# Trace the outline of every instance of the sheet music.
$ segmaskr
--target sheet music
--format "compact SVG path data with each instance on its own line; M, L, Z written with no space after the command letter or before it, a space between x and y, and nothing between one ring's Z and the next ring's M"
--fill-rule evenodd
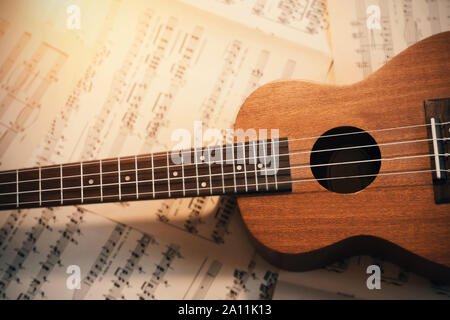
M331 40L333 49L334 65L336 83L347 84L362 80L379 68L398 53L420 40L437 33L450 30L450 0L403 0L399 1L377 0L350 0L346 1L328 0ZM380 9L380 29L367 27L367 20L373 13L367 14L367 8L373 4Z
M432 283L428 280L415 274L409 272L391 263L382 260L367 256L359 256L337 262L324 268L307 272L296 273L283 271L279 273L277 288L275 292L274 299L298 299L302 298L321 299L434 299L450 299L450 286L438 286ZM366 273L367 267L371 265L376 265L380 267L381 271L381 290L368 290L366 282L370 274Z
M150 234L145 234L125 225L106 219L95 213L79 208L66 207L54 209L29 210L2 216L1 243L0 258L2 262L2 275L0 279L0 294L2 299L174 299L206 298L229 299L266 299L271 297L276 277L276 270L256 256L251 249L244 254L248 260L234 261L230 264L230 259L224 261L220 251L215 257L197 247L184 243L172 235L157 236ZM71 265L78 265L81 269L83 276L80 290L68 290L66 286L67 277L66 268Z
M329 54L330 50L327 38L327 33L329 25L326 12L327 8L325 0L299 0L295 1L283 0L192 0L180 0L206 11L240 23L249 27L261 30L278 38L283 38L303 46L309 47L322 52Z
M239 107L246 97L260 85L277 79L296 78L326 81L330 58L322 38L327 22L318 16L324 1L217 1L218 8L230 8L221 15L199 4L158 1L151 2L111 0L103 2L80 1L82 24L81 30L66 30L66 4L57 2L35 8L25 1L12 8L4 4L0 11L0 162L1 170L13 168L168 150L176 143L169 139L174 128L192 130L193 121L202 119L204 127L232 128ZM346 261L318 270L293 275L273 267L256 254L248 239L234 198L200 197L191 199L166 200L1 212L0 217L0 299L242 299L299 298L369 298L359 286L361 262ZM377 297L408 297L415 294L427 297L448 297L449 288L435 287L426 280L398 272L396 266L386 265L384 277L390 291L380 290ZM82 282L79 290L69 290L67 267L80 266ZM253 17L246 22L230 19L229 13L236 10Z
M0 40L1 110L0 159L2 169L84 160L166 150L176 143L170 140L172 129L183 128L192 131L194 120L203 120L203 127L231 128L242 101L255 89L268 81L289 77L325 81L330 63L328 55L290 42L212 15L182 3L157 1L151 3L113 0L102 4L80 3L80 10L88 16L81 22L89 24L79 31L66 31L64 18L66 6L52 3L42 16L47 28L41 31L39 18L26 19L29 24L22 24L22 18L31 12L10 13L7 6L2 12ZM236 200L231 198L202 197L198 198L2 212L0 216L0 298L12 299L271 299L279 271L258 256L249 242L237 209ZM81 290L68 290L67 285L67 267L79 266L82 278ZM96 27L90 31L89 20Z
M450 0L406 0L398 1L376 0L351 0L345 1L327 0L329 18L334 72L331 82L338 84L349 84L362 80L378 69L397 54L421 39L440 32L450 30ZM297 273L280 271L274 299L299 299L304 298L325 299L449 299L450 288L435 285L423 278L408 272L393 264L365 256L360 256L345 260L322 269ZM368 290L366 284L367 276L366 267L373 264L382 266L382 290ZM381 15L380 20L381 30L367 28L367 8L371 5L379 6Z

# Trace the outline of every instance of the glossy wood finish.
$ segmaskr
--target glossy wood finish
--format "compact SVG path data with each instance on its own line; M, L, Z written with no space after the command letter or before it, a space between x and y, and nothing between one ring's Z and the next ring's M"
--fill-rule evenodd
M257 197L246 197L237 199L243 219L260 252L271 262L281 267L293 270L305 270L318 267L344 256L360 253L382 254L406 267L437 280L450 281L450 204L436 205L434 201L431 172L426 173L384 176L379 176L364 190L351 194L340 194L328 191L316 182L294 183L292 194ZM241 108L234 128L255 128L280 129L280 136L291 138L318 136L335 127L352 126L365 130L399 127L425 123L424 99L450 97L450 31L428 38L405 50L364 81L348 86L333 86L301 81L279 81L262 86L249 96ZM427 138L426 127L370 133L378 144ZM382 158L423 154L429 153L427 142L380 146ZM380 173L430 169L430 157L392 161L383 161ZM311 150L316 139L290 142L290 150ZM310 168L292 169L293 178L314 178ZM309 164L309 154L291 155L291 164ZM406 253L403 248L415 254Z

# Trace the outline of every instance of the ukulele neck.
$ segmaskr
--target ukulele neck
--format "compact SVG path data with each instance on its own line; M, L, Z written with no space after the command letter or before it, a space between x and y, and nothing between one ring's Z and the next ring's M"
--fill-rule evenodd
M194 149L91 161L13 170L0 172L0 210L110 202L219 195L246 195L250 194L288 192L292 190L289 156L288 141L284 139L263 140Z

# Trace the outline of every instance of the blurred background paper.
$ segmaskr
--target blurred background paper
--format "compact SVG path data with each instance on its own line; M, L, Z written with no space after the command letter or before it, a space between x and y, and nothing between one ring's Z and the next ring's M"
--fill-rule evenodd
M378 259L367 256L359 256L337 262L324 268L307 272L296 273L284 271L280 272L277 284L277 289L273 297L275 299L296 299L292 297L311 299L434 299L449 299L449 288L435 286L425 279L409 272L391 263ZM373 272L367 273L367 266L374 265L381 267L381 275L380 290L376 289L369 290L367 284L367 280Z
M400 1L378 0L327 0L328 7L332 48L333 54L335 75L337 84L347 84L362 80L378 69L389 60L403 50L420 40L437 33L450 30L450 0L404 0ZM379 8L380 22L378 26L374 24L372 29L368 29L368 17L379 13L372 10L367 11L370 6L374 8Z
M250 93L262 84L281 79L302 79L320 82L360 80L367 75L359 68L358 43L351 34L357 9L343 12L346 7L356 8L356 4L350 0L339 6L335 1L329 1L331 25L329 29L326 1L301 0L203 1L49 1L20 0L0 2L0 170L41 165L130 155L171 149L178 141L171 141L172 130L183 128L193 132L194 121L202 121L204 128L232 129L239 107ZM305 273L288 273L271 266L255 253L244 229L235 200L231 198L201 197L190 199L151 201L1 212L0 217L0 299L269 299L273 297L291 299L303 298L318 299L436 296L449 297L449 290L432 286L427 280L400 282L403 291L381 291L373 296L360 287L365 281L352 261ZM82 279L81 290L67 288L67 268L74 265L80 267ZM447 8L448 1L440 1L438 6ZM396 268L386 266L385 275ZM382 59L370 71L384 63Z
M234 1L208 0L181 0L205 11L213 13L244 25L293 42L297 44L317 50L323 53L329 54L330 50L327 38L328 22L326 12L326 1L322 0L316 1L294 1L272 0L238 0Z

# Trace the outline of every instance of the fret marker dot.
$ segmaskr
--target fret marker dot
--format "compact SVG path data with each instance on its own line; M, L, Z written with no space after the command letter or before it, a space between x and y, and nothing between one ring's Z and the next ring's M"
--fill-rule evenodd
M205 158L202 154L202 156L200 156L200 160L203 161L205 160Z
M178 176L178 172L176 171L174 171L173 174L173 176L176 176L174 177Z
M202 182L201 185L202 187L206 187L207 185L207 183L206 182Z
M129 176L125 176L125 181L130 181L131 177Z
M237 167L237 171L238 169L239 171L243 168L242 167L241 165L237 165L236 169Z
M89 179L88 182L89 185L91 185L95 182L94 181L93 179Z
M258 163L257 167L260 169L263 168L263 164L262 163Z

